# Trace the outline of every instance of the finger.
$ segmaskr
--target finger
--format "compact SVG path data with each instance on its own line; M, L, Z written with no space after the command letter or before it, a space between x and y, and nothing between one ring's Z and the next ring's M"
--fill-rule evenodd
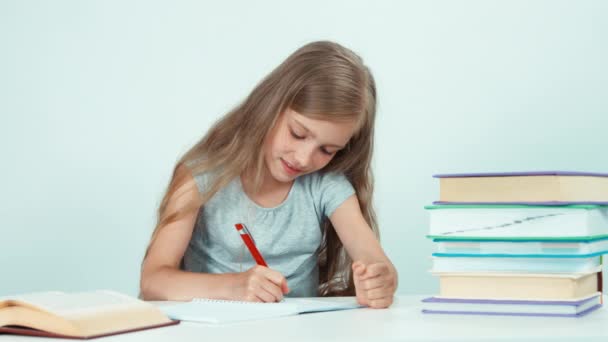
M357 288L356 283L355 286L355 294L358 304L367 306L368 305L368 301L365 295L365 291L361 290Z
M365 295L365 290L363 290L359 280L358 281L358 277L354 276L355 293L357 301L360 305L367 305L368 303L367 299Z
M366 266L366 272L363 278L370 278L385 274L389 272L389 268L387 264L382 262L380 263L373 263Z
M256 294L257 297L260 298L261 302L268 303L274 303L278 302L275 296L269 292L264 289L259 289L261 290L257 293Z
M288 286L286 278L279 272L275 270L265 267L260 267L259 271L261 275L275 287L280 291L279 300L282 300L284 294L288 293L290 290ZM269 286L265 286L266 290L271 291Z
M353 264L353 274L356 278L360 278L365 274L366 270L366 266L361 262L356 262L354 263Z
M373 301L388 297L392 297L393 293L392 292L389 288L385 287L379 287L381 288L370 289L372 290L365 291L365 295L369 302Z
M255 294L257 300L255 301L265 303L274 302L273 297L267 292L261 289L260 290L260 291Z
M393 296L389 296L391 297L380 298L382 299L371 300L369 303L369 307L379 309L386 308L390 306L393 302Z
M282 283L281 288L282 294L286 294L290 292L290 290L287 282L286 280Z
M357 302L359 305L368 306L369 304L368 300L365 298L361 296L357 295L356 298Z
M364 263L361 261L354 261L352 264L352 268L354 272L355 268L359 267L360 266L364 266Z
M249 302L262 302L262 298L261 300L255 293L248 293L243 300Z
M376 277L371 278L367 278L364 280L360 280L359 283L359 288L364 291L367 291L378 288L385 287L387 282L384 278L385 277L378 276Z
M287 283L287 282L284 276L279 272L269 268L263 267L259 270L264 276L265 278L269 280L280 288L286 287Z
M281 288L275 284L270 281L266 281L261 284L261 288L265 293L269 295L270 296L264 296L264 298L268 302L277 302L282 300L283 298L283 293Z

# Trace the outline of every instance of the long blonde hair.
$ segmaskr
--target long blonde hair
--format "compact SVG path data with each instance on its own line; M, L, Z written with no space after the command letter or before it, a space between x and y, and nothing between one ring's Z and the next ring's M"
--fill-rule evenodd
M376 90L373 76L360 57L350 50L336 43L325 41L308 43L292 54L256 86L246 99L214 124L207 134L180 159L175 167L171 181L158 210L158 221L150 242L151 245L161 228L202 206L220 189L247 170L252 170L254 189L259 188L265 167L261 146L280 113L289 108L310 118L334 121L356 120L359 128L346 146L319 172L342 172L354 187L365 219L377 237L379 237L375 214L372 204L373 182L371 164L376 103ZM350 260L330 221L326 219L323 223L323 239L318 260L320 269L319 295L353 295L354 291ZM183 194L186 177L178 177L177 168L185 164L193 175L206 172L214 175L206 191L200 194L200 201L167 211L168 203Z

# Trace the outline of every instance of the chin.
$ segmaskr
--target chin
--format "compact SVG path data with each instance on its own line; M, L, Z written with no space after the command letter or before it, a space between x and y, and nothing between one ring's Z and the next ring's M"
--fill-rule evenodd
M291 182L304 173L299 173L294 175L290 174L287 173L283 168L283 166L281 160L279 159L275 165L276 166L271 172L272 177L277 181L283 183L287 183Z
M290 182L294 180L299 176L302 174L293 175L289 175L281 172L278 174L273 174L274 179L280 182L286 183Z

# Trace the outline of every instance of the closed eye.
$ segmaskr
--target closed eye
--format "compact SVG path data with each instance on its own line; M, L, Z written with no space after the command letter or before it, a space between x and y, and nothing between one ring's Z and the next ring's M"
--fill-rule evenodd
M290 132L293 138L300 140L304 139L304 136L301 136L297 134L292 130L290 130Z
M327 155L331 155L330 156L336 153L337 152L333 151L331 152L326 149L326 148L323 147L319 150L321 150L321 152Z

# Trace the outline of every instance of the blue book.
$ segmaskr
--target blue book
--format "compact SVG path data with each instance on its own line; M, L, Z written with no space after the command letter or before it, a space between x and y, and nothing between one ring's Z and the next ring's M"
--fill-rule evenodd
M436 251L432 256L455 257L554 257L568 258L572 257L584 258L602 255L608 253L608 240L585 241L510 241L506 240L500 241L496 240L490 241L451 241L447 240L439 241L435 241Z
M525 256L517 257L489 256L482 257L476 256L460 257L462 256L436 256L432 257L433 265L431 271L434 272L501 272L524 273L587 273L594 272L601 264L601 257L572 257L564 258L547 255L534 257Z

